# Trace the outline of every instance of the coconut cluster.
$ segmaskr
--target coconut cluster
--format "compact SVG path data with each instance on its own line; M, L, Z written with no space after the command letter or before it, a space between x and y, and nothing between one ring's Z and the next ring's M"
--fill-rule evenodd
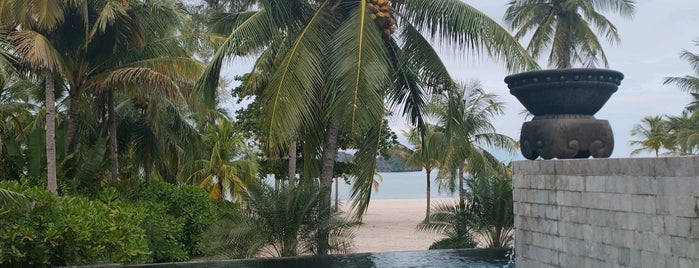
M384 39L388 40L395 31L395 27L396 21L393 15L393 9L389 5L389 0L366 0L368 4L368 8L374 12L370 16L375 22L381 31Z

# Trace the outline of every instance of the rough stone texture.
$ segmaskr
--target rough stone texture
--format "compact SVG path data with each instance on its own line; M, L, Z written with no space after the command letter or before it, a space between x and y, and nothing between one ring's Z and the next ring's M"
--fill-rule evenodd
M514 163L514 197L516 262L518 267L699 267L699 155L686 157L564 160L546 161L519 161Z

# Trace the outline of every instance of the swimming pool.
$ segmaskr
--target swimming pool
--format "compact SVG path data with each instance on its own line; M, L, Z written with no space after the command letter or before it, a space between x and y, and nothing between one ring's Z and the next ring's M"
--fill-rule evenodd
M464 249L462 250L440 250L418 251L373 253L360 253L341 255L307 256L288 258L275 258L240 260L232 260L197 262L156 264L144 265L139 267L169 267L192 268L291 268L324 267L361 268L378 267L438 267L442 268L471 267L475 268L506 267L515 267L509 264L508 249Z

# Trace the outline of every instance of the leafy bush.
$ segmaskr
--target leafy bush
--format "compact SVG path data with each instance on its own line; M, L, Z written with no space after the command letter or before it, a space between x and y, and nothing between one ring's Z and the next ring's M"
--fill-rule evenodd
M0 221L0 263L14 265L75 265L109 263L144 263L150 254L144 230L139 226L145 217L145 210L139 209L123 202L113 202L108 205L102 202L90 200L84 197L59 197L43 189L13 182L0 182L0 188L6 189L22 193L35 200L35 207L29 212L17 210L4 214Z
M472 236L476 234L483 239L485 247L508 247L513 239L514 217L513 210L512 181L510 176L495 176L497 177L474 178L468 181L469 191L465 194L466 204L462 207L457 203L452 205L448 204L441 204L435 207L428 220L418 225L418 230L427 231L443 234L447 238L434 242L429 249L471 248L476 246Z
M189 259L189 255L184 245L180 241L182 240L184 224L184 219L171 215L166 212L166 205L161 202L144 201L139 203L139 206L148 212L146 217L141 227L146 231L149 249L152 251L150 262L166 262L185 261Z
M209 198L206 192L199 187L186 185L180 186L159 182L155 182L150 185L142 184L129 194L129 199L135 202L145 202L151 205L160 206L160 211L164 211L167 215L174 217L175 221L182 221L183 227L181 234L177 239L184 247L187 253L191 256L198 256L202 254L204 250L203 237L205 232L218 218L216 206L215 202ZM157 248L150 248L156 252L162 252L169 249ZM177 227L171 226L167 228L175 228Z
M210 236L212 242L211 251L228 258L235 257L256 257L261 255L276 256L292 256L317 253L318 241L317 236L320 229L324 227L330 230L330 250L335 253L347 253L351 246L354 224L340 217L339 213L332 213L330 218L324 217L320 210L321 191L317 183L307 182L301 184L294 188L283 186L277 191L267 185L249 185L246 194L246 209L242 214L231 209L211 231Z

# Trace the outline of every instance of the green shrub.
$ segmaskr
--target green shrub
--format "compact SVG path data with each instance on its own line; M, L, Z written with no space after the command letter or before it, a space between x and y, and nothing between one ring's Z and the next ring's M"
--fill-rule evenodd
M65 197L60 199L65 213L66 226L64 236L64 249L58 253L65 258L65 265L81 265L101 263L145 263L150 255L145 231L139 226L146 216L146 211L123 202L114 202L109 206L99 201L90 200L84 197Z
M147 211L147 216L141 226L146 231L149 249L151 250L151 257L150 262L168 262L185 261L189 259L189 255L184 245L180 242L183 238L184 219L171 215L166 212L167 206L161 202L145 201L139 202L139 206Z
M64 214L59 205L59 198L46 190L26 186L26 182L22 185L15 181L4 181L0 183L0 188L22 193L35 200L34 208L30 211L15 211L11 210L3 214L0 218L0 263L4 264L31 265L46 265L59 262L56 252L64 244L62 231L66 226Z
M21 266L34 265L75 265L109 263L144 263L150 254L144 230L139 226L145 219L145 210L137 208L123 202L113 202L108 205L102 202L90 200L84 197L59 197L43 189L13 182L0 182L0 187L22 193L35 200L35 207L30 211L12 211L3 215L0 219L0 263Z
M138 187L129 194L129 199L135 202L149 202L162 204L166 213L178 220L182 220L184 224L181 232L182 236L178 238L190 256L198 256L202 254L205 248L203 241L203 237L205 232L218 218L215 201L211 200L203 189L191 185L178 186L161 182L155 182L150 185L144 184Z

